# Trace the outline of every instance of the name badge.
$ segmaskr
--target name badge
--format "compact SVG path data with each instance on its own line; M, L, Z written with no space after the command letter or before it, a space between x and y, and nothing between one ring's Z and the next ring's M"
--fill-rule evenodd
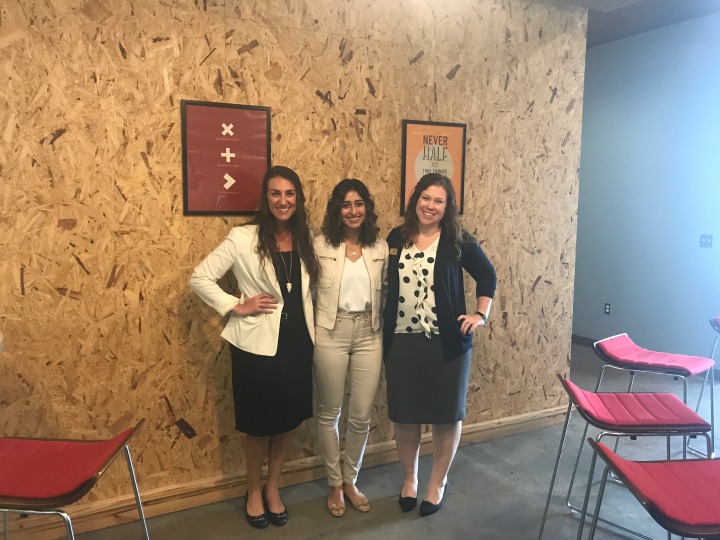
M389 255L398 255L398 249L396 248L390 248L389 251Z

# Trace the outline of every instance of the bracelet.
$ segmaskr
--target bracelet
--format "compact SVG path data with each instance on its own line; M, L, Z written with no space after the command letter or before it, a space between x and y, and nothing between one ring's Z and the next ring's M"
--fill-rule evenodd
M483 319L484 323L487 323L488 319L488 317L484 314L479 311L476 311L476 314L480 316Z

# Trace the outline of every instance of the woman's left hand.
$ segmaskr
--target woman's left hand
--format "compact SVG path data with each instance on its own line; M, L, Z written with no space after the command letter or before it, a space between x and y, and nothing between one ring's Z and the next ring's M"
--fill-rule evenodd
M462 334L467 335L471 335L478 326L482 326L485 324L485 320L478 314L467 314L465 315L460 315L457 320L461 323L461 330Z

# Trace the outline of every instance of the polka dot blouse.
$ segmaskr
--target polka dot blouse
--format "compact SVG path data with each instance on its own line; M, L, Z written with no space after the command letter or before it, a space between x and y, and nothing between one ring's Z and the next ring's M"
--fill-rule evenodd
M414 245L401 251L398 267L400 285L399 290L398 312L395 333L424 333L428 338L432 333L439 334L434 291L434 268L439 238L432 244L422 251Z

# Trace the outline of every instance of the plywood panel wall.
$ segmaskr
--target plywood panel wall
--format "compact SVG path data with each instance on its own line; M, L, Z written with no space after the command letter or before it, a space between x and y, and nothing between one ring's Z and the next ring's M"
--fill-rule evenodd
M297 169L306 184L313 228L319 228L327 195L336 181L349 175L365 180L376 198L384 234L399 223L400 128L403 118L468 123L465 226L477 235L498 270L499 286L490 325L476 338L468 417L470 423L538 410L559 404L553 373L566 370L570 344L586 13L516 0L411 0L223 0L156 2L81 0L9 0L0 6L0 271L0 329L6 336L6 351L0 354L0 426L5 436L107 437L144 416L148 422L138 441L138 470L145 490L244 470L243 437L233 431L228 352L218 336L223 322L187 289L190 271L243 218L183 217L179 100L194 99L271 106L274 162ZM290 459L319 454L313 422L300 427ZM371 443L389 440L393 433L386 417L383 385L376 404ZM120 470L88 496L92 501L128 492ZM177 427L182 418L197 434L191 439Z

